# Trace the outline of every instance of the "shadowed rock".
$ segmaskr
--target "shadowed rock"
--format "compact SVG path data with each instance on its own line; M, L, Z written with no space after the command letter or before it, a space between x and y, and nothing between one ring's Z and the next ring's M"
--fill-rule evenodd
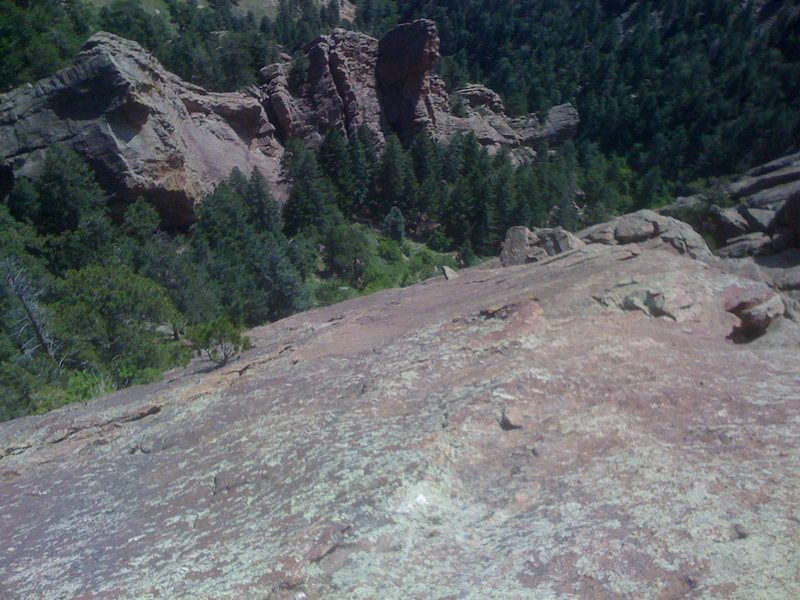
M800 559L795 500L800 469L797 323L779 318L764 336L744 346L728 340L745 311L772 302L768 286L678 254L662 243L656 248L592 244L530 264L498 269L464 269L454 281L439 277L409 288L386 291L292 317L249 332L255 347L225 368L206 374L202 362L168 374L163 382L125 390L105 398L0 425L0 597L12 599L78 597L309 598L565 598L798 597Z

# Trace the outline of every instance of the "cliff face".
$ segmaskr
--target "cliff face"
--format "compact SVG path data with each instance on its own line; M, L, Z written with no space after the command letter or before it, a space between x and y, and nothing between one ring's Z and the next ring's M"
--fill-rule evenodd
M202 362L169 374L162 383L127 390L90 403L0 425L0 593L3 598L382 598L435 598L798 597L797 473L800 468L800 411L797 324L782 317L782 300L768 285L729 272L719 260L693 260L649 213L585 234L586 243L526 265L461 271L460 276L384 292L293 317L250 332L255 347L235 362L210 373ZM746 344L736 344L736 332L759 316L772 316L767 333Z
M114 192L123 205L143 195L159 208L167 227L184 228L192 222L194 205L235 167L247 174L258 168L267 179L280 199L282 193L280 161L285 140L298 137L315 146L330 126L350 133L365 123L380 145L386 135L395 131L406 143L423 130L442 140L458 132L474 131L481 142L492 150L511 145L521 160L530 158L530 149L544 141L559 142L574 133L578 114L569 106L556 107L541 123L535 114L525 119L509 119L494 93L481 87L462 92L468 100L465 118L452 115L442 80L432 72L438 61L438 35L431 21L419 21L392 29L382 41L340 29L307 45L308 71L298 76L298 84L290 87L288 65L273 65L262 69L263 84L244 93L210 93L171 74L137 44L103 32L91 37L73 66L49 78L0 96L0 196L7 191L15 177L34 174L47 146L58 141L70 146L89 160L105 187Z
M210 93L171 74L137 44L109 34L98 33L89 40L73 66L33 85L26 86L0 97L0 165L6 184L14 177L34 173L48 145L57 142L66 143L87 159L96 171L101 182L125 201L134 201L140 194L151 200L159 209L168 225L185 228L191 222L193 205L236 167L246 173L257 167L272 183L277 183L282 149L260 103L254 98L235 93Z
M290 90L287 65L272 65L262 70L263 84L260 89L262 99L281 137L301 137L312 145L319 143L321 132L332 126L351 133L364 123L373 133L380 144L389 133L396 133L404 143L408 143L423 131L440 141L458 133L474 133L480 142L493 152L507 145L518 160L529 160L541 144L560 144L574 135L579 121L577 111L569 104L559 105L544 115L533 114L515 118L509 117L499 96L484 86L472 85L453 93L461 102L461 109L455 115L443 81L435 72L440 59L438 30L432 21L422 19L395 27L380 40L361 34L339 29L310 43L306 48L310 66L303 82L294 90Z

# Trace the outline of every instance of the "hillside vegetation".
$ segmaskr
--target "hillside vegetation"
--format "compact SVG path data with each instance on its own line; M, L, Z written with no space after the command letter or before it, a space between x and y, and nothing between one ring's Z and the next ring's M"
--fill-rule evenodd
M151 379L190 357L192 331L236 337L241 328L386 287L412 284L434 274L439 265L467 265L496 253L503 234L510 225L582 227L634 208L656 205L677 194L713 187L714 179L795 148L800 126L800 37L798 11L791 3L746 4L706 0L673 0L665 3L576 1L444 2L361 0L352 27L377 34L399 21L424 16L437 21L442 39L442 73L451 87L480 80L501 92L511 112L523 113L571 100L581 112L579 137L550 153L545 147L533 165L514 165L506 152L491 157L472 136L459 136L440 144L422 135L405 148L391 135L380 157L366 128L349 137L331 129L316 152L290 141L284 167L292 187L282 211L259 175L235 172L201 203L194 226L186 235L161 232L156 211L143 200L130 206L121 223L113 223L107 211L108 190L100 189L89 166L65 147L51 146L38 180L19 179L0 208L0 418L7 419ZM168 0L158 12L133 0L114 0L99 7L77 1L33 0L23 5L0 0L0 88L4 91L45 76L69 62L90 33L101 28L138 41L181 77L213 90L232 90L257 82L257 70L288 52L302 68L302 44L342 22L336 3L291 0L279 1L273 18L243 14L226 0L216 0L204 5Z

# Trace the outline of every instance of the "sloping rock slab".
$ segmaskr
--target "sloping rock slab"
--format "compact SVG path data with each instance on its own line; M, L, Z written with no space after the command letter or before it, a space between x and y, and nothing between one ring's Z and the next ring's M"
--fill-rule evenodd
M800 598L800 533L797 503L800 466L800 372L792 322L786 321L751 345L736 345L727 339L740 320L725 310L725 297L763 286L671 252L594 244L526 266L462 270L458 280L437 279L405 289L388 291L296 316L250 332L256 348L223 369L209 372L199 363L169 374L163 383L127 390L94 402L0 425L0 597L9 599L102 598L340 599L371 598ZM614 305L613 298L644 297L665 293L677 319Z

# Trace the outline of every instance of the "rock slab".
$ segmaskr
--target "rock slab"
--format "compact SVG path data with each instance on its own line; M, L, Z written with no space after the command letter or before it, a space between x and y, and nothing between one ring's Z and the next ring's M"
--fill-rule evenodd
M727 310L770 303L768 287L668 249L657 247L592 244L530 264L494 269L464 269L456 281L439 277L405 289L387 291L299 315L249 332L256 347L224 368L209 372L203 362L168 374L164 381L0 426L0 597L9 599L194 597L251 599L404 598L800 598L800 530L798 523L800 410L797 324L779 319L764 336L740 346L728 338L742 320Z

